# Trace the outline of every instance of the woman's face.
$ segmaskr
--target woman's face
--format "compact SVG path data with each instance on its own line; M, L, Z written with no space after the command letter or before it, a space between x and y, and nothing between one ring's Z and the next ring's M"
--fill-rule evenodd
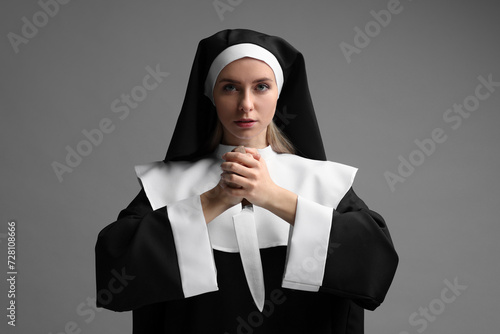
M273 71L265 62L251 58L242 58L228 64L220 73L215 84L213 94L218 117L222 124L223 128L222 144L238 146L242 145L257 148L265 148L268 144L266 138L267 127L274 117L278 96L278 89Z

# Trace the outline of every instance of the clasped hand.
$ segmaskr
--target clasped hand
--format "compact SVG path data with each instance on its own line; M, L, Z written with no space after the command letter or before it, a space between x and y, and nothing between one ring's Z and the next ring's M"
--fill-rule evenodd
M208 223L220 214L231 207L240 203L245 199L253 204L268 210L292 225L294 224L298 197L295 193L280 187L273 182L269 174L265 160L260 155L257 149L249 148L245 148L246 153L234 152L228 152L221 157L225 160L221 165L222 170L221 179L217 186L200 195L201 203L206 223Z
M226 161L221 164L222 174L219 184L227 195L231 197L231 202L236 204L246 199L251 203L264 208L272 199L277 187L270 177L265 160L262 158L257 149L251 148L245 148L246 153L234 152L227 152L221 157Z

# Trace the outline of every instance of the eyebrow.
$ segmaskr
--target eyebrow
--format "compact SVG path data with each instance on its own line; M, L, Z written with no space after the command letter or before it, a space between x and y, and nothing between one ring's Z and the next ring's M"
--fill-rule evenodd
M226 82L231 83L238 84L242 83L240 81L228 78L222 78L217 82ZM272 79L265 77L261 78L260 78L253 81L252 83L255 83L269 81L273 81Z

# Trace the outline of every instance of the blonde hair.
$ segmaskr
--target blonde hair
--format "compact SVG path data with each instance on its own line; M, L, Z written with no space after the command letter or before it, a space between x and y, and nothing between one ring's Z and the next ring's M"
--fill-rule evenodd
M267 127L266 135L266 139L269 144L273 150L278 153L284 153L295 154L295 149L291 142L281 130L276 125L273 120ZM223 127L219 119L218 121L212 137L210 146L212 151L219 145L222 139L223 133Z
M295 149L291 142L281 130L281 129L277 127L273 120L267 127L266 139L271 146L273 150L278 153L286 153L295 154Z

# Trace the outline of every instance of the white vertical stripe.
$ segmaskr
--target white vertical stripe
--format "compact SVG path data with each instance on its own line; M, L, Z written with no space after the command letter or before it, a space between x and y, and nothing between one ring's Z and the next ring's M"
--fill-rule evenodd
M321 285L324 276L328 246L333 215L333 208L325 206L299 196L298 198L295 222L292 231L291 239L288 249L288 256L283 283L283 287L309 291L317 291Z
M167 210L173 233L178 260L183 291L186 298L204 293L218 290L215 263L199 195L196 195L167 205Z

